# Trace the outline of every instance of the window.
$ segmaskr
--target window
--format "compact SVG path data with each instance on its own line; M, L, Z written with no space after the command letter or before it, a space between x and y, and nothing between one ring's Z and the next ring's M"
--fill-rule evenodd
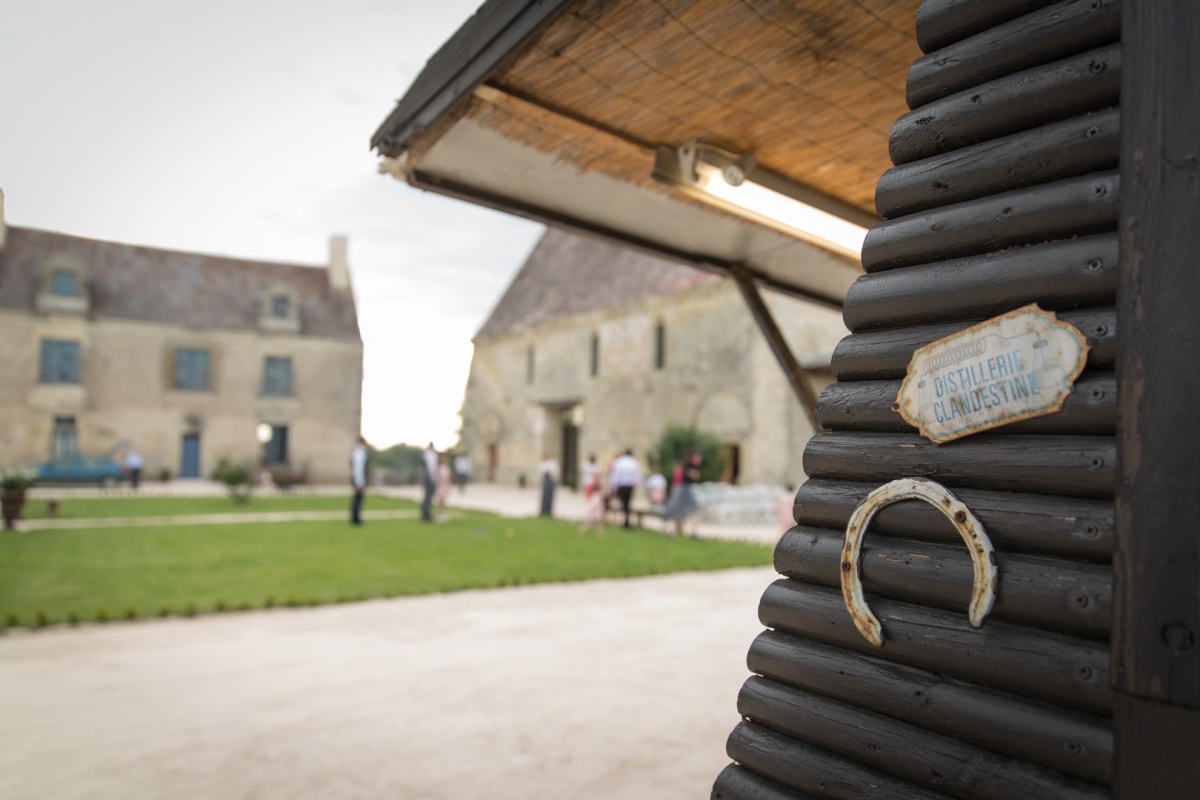
M55 417L53 423L51 447L51 456L55 459L64 459L75 455L77 451L77 441L76 422L74 417L69 416L65 417Z
M208 390L210 386L210 359L209 352L203 349L183 348L177 348L175 352L175 364L174 387L179 389L192 390Z
M535 350L533 346L529 346L527 350L527 383L531 385L534 381L535 375Z
M264 370L264 394L271 396L292 396L292 361L290 357L266 356Z
M263 455L267 464L271 466L282 466L288 463L288 427L284 425L270 425L271 434L269 439L263 444Z
M285 294L276 294L271 297L270 306L270 311L272 316L279 319L288 319L291 315L291 299L289 295Z
M76 273L72 270L66 269L56 269L52 272L50 289L52 294L60 296L71 297L75 297L78 293L78 282Z
M593 378L598 375L599 367L599 354L600 342L598 334L593 334L591 338L590 363L590 374Z
M655 369L662 370L665 366L666 354L665 325L661 322L657 324L655 332L655 340L654 363Z
M80 347L78 342L46 339L42 341L41 346L39 374L39 381L43 383L57 383L76 384L80 383Z

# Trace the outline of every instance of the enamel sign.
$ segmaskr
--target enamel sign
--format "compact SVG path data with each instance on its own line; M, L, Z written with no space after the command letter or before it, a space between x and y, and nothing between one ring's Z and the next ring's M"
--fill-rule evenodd
M932 442L941 443L1017 421L1057 412L1072 391L1075 380L1083 370L1090 347L1082 334L1074 327L1034 304L1023 307L922 347L914 353L893 408Z

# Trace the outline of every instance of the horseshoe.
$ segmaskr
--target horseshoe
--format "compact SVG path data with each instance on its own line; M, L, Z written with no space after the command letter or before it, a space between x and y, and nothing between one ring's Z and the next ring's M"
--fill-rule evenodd
M840 579L844 601L856 627L862 635L876 647L883 647L880 622L870 610L863 596L860 573L862 539L871 520L879 509L904 499L921 499L935 507L952 522L968 547L974 570L973 589L968 618L972 627L978 629L991 611L995 601L998 572L994 548L982 526L972 512L948 490L939 484L925 479L906 478L893 481L874 490L856 507L847 525L845 542L842 550Z

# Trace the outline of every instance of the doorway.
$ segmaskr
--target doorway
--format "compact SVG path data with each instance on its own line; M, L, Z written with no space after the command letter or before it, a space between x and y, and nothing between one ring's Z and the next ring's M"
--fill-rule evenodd
M561 451L560 455L561 473L561 483L573 489L578 489L578 476L579 454L578 450L579 432L582 414L582 406L576 405L563 408L560 413L561 429Z
M200 436L197 432L182 435L181 446L181 458L179 474L179 478L197 478L201 477L200 452Z
M721 448L724 464L722 473L718 480L723 483L733 484L737 484L740 473L740 447L736 444L723 444Z
M494 443L488 443L488 449L487 472L487 482L491 484L495 482L498 465L498 445Z

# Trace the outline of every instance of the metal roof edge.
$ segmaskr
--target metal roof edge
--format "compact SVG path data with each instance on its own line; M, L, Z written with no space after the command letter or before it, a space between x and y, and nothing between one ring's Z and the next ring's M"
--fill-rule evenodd
M455 103L472 92L505 59L567 6L571 0L488 0L467 20L427 62L425 67L371 139L371 147L384 156L395 156L407 147L414 135L427 128Z

